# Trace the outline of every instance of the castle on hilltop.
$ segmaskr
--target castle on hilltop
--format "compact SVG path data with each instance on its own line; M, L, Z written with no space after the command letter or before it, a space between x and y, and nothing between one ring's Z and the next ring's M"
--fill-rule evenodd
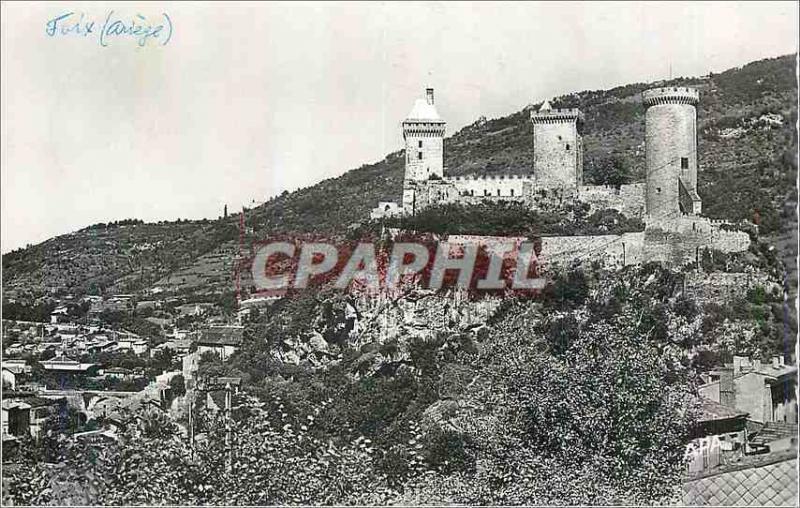
M430 206L451 203L475 204L490 201L515 201L537 209L558 208L569 202L588 204L590 211L614 209L629 217L643 219L645 231L617 235L550 237L544 241L561 254L567 253L564 262L580 256L581 249L586 248L605 259L616 259L622 264L660 261L680 264L696 260L701 250L712 249L728 252L739 252L747 249L751 241L746 233L727 227L728 223L701 217L702 202L697 192L698 155L697 146L697 118L698 90L685 87L663 87L644 91L641 97L646 108L645 125L646 181L615 187L583 184L583 130L585 118L580 109L556 109L546 100L539 109L531 112L533 155L533 172L527 175L469 176L450 177L445 174L444 157L444 140L446 124L437 111L433 89L427 88L425 97L417 100L402 125L405 148L405 171L401 204L382 201L371 213L371 219L403 215L414 215Z
M401 214L412 215L431 205L457 202L464 203L505 200L527 203L534 207L542 206L544 196L556 196L560 202L569 199L585 202L597 208L615 208L629 216L658 219L701 214L701 201L697 193L697 154L696 105L699 98L697 90L681 87L651 89L643 93L643 100L646 107L646 160L647 176L645 182L614 187L583 185L583 137L584 115L579 109L554 109L547 100L537 111L531 111L533 158L533 172L529 175L510 175L451 177L445 175L443 142L447 125L436 109L433 89L427 88L425 98L418 99L402 124L405 152L405 170L402 204L383 202L371 213L373 218Z

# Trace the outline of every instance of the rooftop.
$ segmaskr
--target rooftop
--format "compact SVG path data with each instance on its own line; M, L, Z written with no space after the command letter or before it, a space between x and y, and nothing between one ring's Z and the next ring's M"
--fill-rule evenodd
M202 332L198 344L203 345L222 346L226 345L233 346L240 346L243 338L243 327L237 326L214 326Z
M701 414L699 418L699 422L704 422L742 418L747 417L748 413L716 402L705 397L701 399Z
M779 378L793 375L797 375L798 368L796 366L788 365L779 365L777 368L770 364L762 364L760 368L753 370L758 374L774 378Z
M58 356L53 359L39 362L46 370L60 370L81 371L85 371L97 365L93 363L82 363L63 356Z
M413 108L407 116L405 121L417 121L441 123L444 122L440 116L434 104L429 104L426 99L417 99L414 104Z
M798 433L798 425L796 424L781 422L767 422L762 429L757 432L755 436L750 441L755 444L768 444L772 442L787 438L797 437Z

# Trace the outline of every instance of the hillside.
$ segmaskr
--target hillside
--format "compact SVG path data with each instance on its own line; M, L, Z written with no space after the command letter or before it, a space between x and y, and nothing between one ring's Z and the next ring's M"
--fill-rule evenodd
M699 188L705 215L716 218L753 220L761 224L761 233L775 241L787 261L796 254L794 204L796 200L796 104L795 55L789 55L757 62L701 78L679 78L665 82L632 84L603 91L584 91L553 99L554 107L580 107L586 115L585 178L588 184L642 180L644 161L644 113L640 92L652 86L691 85L700 89L699 122L700 175ZM236 218L214 220L167 222L155 224L132 223L94 226L3 256L4 290L12 296L109 291L132 291L158 284L189 291L201 285L222 292L231 279L237 235ZM247 214L247 225L257 239L278 232L303 232L344 233L350 225L363 221L379 200L400 200L404 154L396 151L381 160L292 193L286 192ZM529 173L532 165L531 126L528 119L530 106L509 116L490 120L480 119L445 140L445 163L448 175L474 174Z

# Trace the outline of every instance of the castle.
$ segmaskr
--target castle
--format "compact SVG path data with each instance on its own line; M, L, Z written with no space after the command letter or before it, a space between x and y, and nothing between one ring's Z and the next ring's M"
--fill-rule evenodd
M533 154L533 173L528 175L473 176L450 177L445 175L443 142L447 125L436 109L433 89L427 88L425 97L417 100L402 126L405 149L405 172L401 204L382 201L371 213L371 219L401 215L413 215L429 206L450 203L475 204L488 201L515 201L537 209L572 202L589 204L590 210L615 209L626 216L641 218L645 224L644 231L613 235L579 236L552 236L543 239L544 256L552 263L565 264L578 259L604 260L607 264L625 265L656 261L678 265L697 260L702 250L711 249L727 252L745 251L750 245L749 236L724 222L701 217L702 202L697 192L698 153L697 148L697 118L698 90L684 87L666 87L647 90L641 96L646 109L645 122L646 181L615 187L583 184L583 137L584 115L579 109L554 109L547 100L537 111L531 111ZM488 239L465 237L460 240L482 243Z
M418 99L402 125L405 148L405 172L402 203L382 202L372 213L373 218L401 214L412 215L431 205L457 202L468 203L489 200L507 200L523 202L535 207L542 206L542 196L556 196L560 202L569 199L587 203L595 208L614 208L628 216L660 220L700 215L702 204L697 192L697 151L696 106L700 96L695 89L679 87L649 89L642 94L646 109L646 182L616 187L583 185L583 113L577 109L554 109L546 100L539 110L531 112L533 156L533 172L529 175L517 175L450 177L445 175L443 143L446 127L435 106L433 89L427 88L425 99Z

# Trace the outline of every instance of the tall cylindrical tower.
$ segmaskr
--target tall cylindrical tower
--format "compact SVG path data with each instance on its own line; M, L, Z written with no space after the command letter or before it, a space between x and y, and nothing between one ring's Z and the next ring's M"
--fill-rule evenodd
M697 195L697 152L696 105L700 99L697 89L682 87L667 87L647 90L643 94L643 101L646 108L646 209L648 216L655 218L666 218L679 216L682 212L695 214L700 212L700 201Z

